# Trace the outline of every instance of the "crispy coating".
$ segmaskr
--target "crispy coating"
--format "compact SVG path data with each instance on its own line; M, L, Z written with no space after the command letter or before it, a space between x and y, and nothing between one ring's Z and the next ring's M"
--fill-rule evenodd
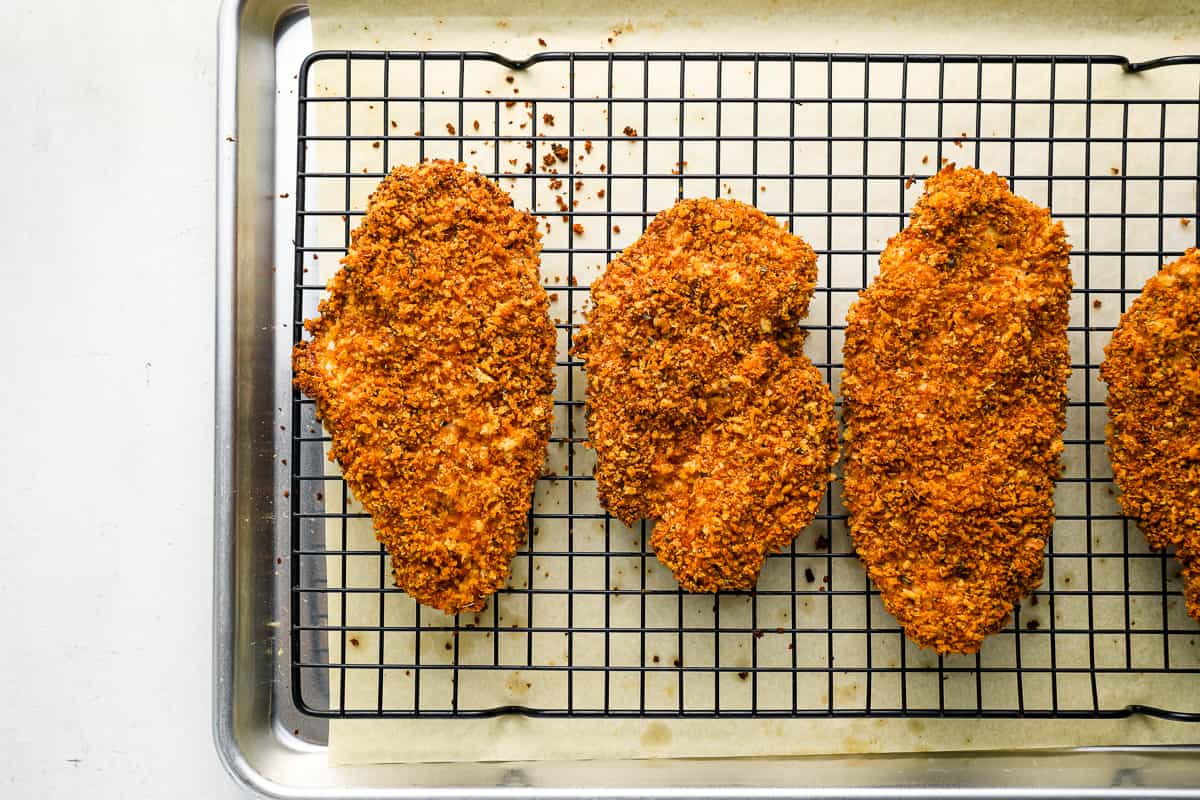
M797 326L806 313L816 279L815 255L808 245L752 206L729 200L685 200L656 216L641 238L615 259L590 290L594 305L575 341L588 373L589 439L597 454L596 480L603 506L628 524L642 518L658 519L649 543L686 590L697 592L753 588L766 554L785 548L814 516L838 452L832 394L802 349L805 334Z
M1107 402L1110 416L1107 437L1115 479L1122 492L1119 499L1126 515L1137 521L1149 544L1156 549L1174 547L1184 569L1186 606L1189 615L1200 621L1200 250L1193 248L1147 281L1142 292L1123 315L1107 347L1100 373L1108 388Z
M295 385L312 398L332 441L330 450L355 496L373 517L377 537L391 553L394 582L420 602L448 613L480 609L509 576L511 559L524 539L532 489L542 466L551 427L555 332L548 315L549 300L538 279L540 241L533 218L514 209L510 198L494 183L454 162L436 161L392 170L371 196L366 214L319 308L320 316L305 322L312 339L296 346L293 355Z
M1067 335L1070 293L1069 250L1061 224L1052 222L1048 211L1012 194L1001 177L951 165L929 180L906 229L891 239L881 258L881 274L850 309L844 349L845 494L852 540L886 606L914 642L942 653L974 653L986 636L1004 627L1016 602L1041 582L1044 548L1054 521L1054 483L1059 474L1070 362Z

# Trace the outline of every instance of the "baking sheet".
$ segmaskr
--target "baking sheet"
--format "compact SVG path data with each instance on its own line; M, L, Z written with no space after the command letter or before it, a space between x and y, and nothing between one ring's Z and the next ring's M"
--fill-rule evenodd
M637 5L609 5L602 11L574 10L569 19L545 10L514 17L502 5L476 4L466 18L445 5L337 1L313 3L314 38L318 49L483 49L519 56L540 50L539 37L555 50L662 50L743 49L849 51L936 50L1018 52L1061 49L1061 19L1080 19L1070 38L1073 52L1118 52L1137 59L1181 52L1200 30L1197 16L1168 16L1151 7L1098 3L1058 5L1054 25L1030 24L1043 10L1031 4L998 4L984 20L961 8L898 6L875 3L824 5L741 4L735 17L716 4L696 3L642 14ZM1147 719L1115 720L768 719L744 720L537 719L510 715L480 720L332 720L329 757L334 764L423 761L749 756L846 752L1036 748L1091 744L1155 744L1195 742L1200 736L1189 725ZM470 707L552 704L562 690L550 673L472 671L458 688L460 704ZM1200 708L1193 696L1194 675L1159 675L1134 682L1103 678L1104 707L1165 697L1182 698L1173 708ZM1118 97L1179 95L1178 80L1195 82L1195 72L1163 70L1134 78L1115 76L1095 88ZM357 595L345 614L349 626L401 625L412 623L410 602L379 608L378 595ZM381 692L378 670L353 670L343 690L346 709L375 709ZM343 649L343 636L330 635L330 660L379 664L380 643L373 632L361 632ZM377 560L348 559L345 585L371 589L381 585ZM382 689L392 707L413 694L413 675L389 670ZM557 579L556 564L517 557L513 580ZM460 662L490 658L493 642L460 635L456 645ZM1065 681L1059 689L1059 704L1090 708L1090 683ZM368 520L354 520L347 528L348 548L370 550L375 545ZM340 135L346 121L340 107L318 107L317 130ZM385 661L412 661L414 641L407 636L382 642ZM425 671L421 691L435 698L447 692L450 671ZM617 697L636 699L641 687L635 672L607 687ZM728 672L721 705L736 707L746 679ZM862 699L867 688L852 677L833 687L847 704ZM521 604L487 610L502 623L525 623ZM650 586L670 586L670 574L649 559L645 579ZM450 633L422 635L426 655L448 649ZM602 658L579 636L571 644L577 664ZM343 169L342 156L319 148L311 156L334 172ZM539 625L566 624L563 609L540 608ZM621 550L640 550L641 531L619 530ZM354 105L352 127L368 126L376 109ZM374 181L356 182L351 207L362 208ZM343 204L340 182L318 189L335 209ZM365 147L351 152L354 173L378 156ZM323 218L320 237L340 240L342 222ZM737 613L747 597L721 597L723 619ZM813 703L828 699L824 677L810 676ZM601 259L575 267L582 283L603 267ZM331 550L343 547L341 524L331 523L327 536ZM576 546L602 534L576 521ZM336 259L321 257L315 266L323 281L336 269ZM664 707L674 708L673 677L660 687ZM750 201L750 187L734 183L722 193ZM355 78L355 93L375 93L368 73ZM838 656L851 665L865 657L852 646ZM542 505L562 502L552 487L536 498ZM342 618L337 594L330 594L329 619ZM681 656L665 640L659 657L665 661ZM331 696L341 698L340 672L332 671ZM520 80L534 94L538 78L536 70ZM1060 192L1055 195L1056 209L1072 202ZM325 495L335 497L341 486L330 482ZM753 691L770 695L755 675ZM586 687L574 696L581 705L588 701ZM734 172L737 166L726 155L722 168ZM330 583L341 576L331 558ZM332 78L325 90L344 93ZM627 224L626 241L641 232ZM778 653L781 665L791 664L785 652ZM550 648L546 659L566 657ZM549 466L562 457L551 449ZM688 664L703 655L689 651ZM879 248L887 232L869 246ZM397 147L390 161L403 160ZM944 40L954 30L952 49Z

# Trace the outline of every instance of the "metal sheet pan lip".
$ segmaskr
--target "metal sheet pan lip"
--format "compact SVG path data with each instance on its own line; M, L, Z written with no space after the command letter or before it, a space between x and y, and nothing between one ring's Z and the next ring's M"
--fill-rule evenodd
M236 206L236 142L226 141L236 130L236 84L238 25L245 0L223 0L218 17L217 66L217 148L215 282L216 319L214 401L214 553L213 618L213 738L220 762L238 783L250 789L253 778L258 778L238 748L233 729L233 515L233 471L234 361L233 357Z

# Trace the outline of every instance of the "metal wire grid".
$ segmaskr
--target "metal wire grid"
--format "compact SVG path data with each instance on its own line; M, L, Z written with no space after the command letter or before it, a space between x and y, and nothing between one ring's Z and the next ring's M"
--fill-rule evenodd
M1200 240L1197 212L1199 99L1131 98L1119 57L861 56L810 54L544 54L519 65L488 53L322 52L308 58L300 75L294 338L325 287L317 271L343 255L369 192L392 164L446 156L478 165L544 224L543 272L559 331L557 424L529 523L534 535L516 558L513 578L482 614L448 617L421 607L390 584L386 553L369 538L369 523L323 455L326 440L307 397L293 396L290 500L293 693L299 709L320 716L484 716L512 710L551 716L852 716L1119 717L1140 711L1192 720L1184 698L1129 697L1129 682L1200 673L1198 626L1184 615L1175 560L1148 551L1138 530L1118 513L1103 441L1105 413L1097 368L1113 325L1149 273ZM770 557L755 593L684 595L646 547L646 524L628 530L596 505L583 416L583 375L566 348L586 302L589 281L676 196L733 196L755 203L805 237L818 253L821 273L810 319L808 353L837 392L844 310L873 275L885 238L902 228L923 180L947 159L1007 174L1015 191L1047 205L1068 227L1076 283L1070 331L1074 364L1058 518L1041 587L977 656L937 657L908 643L870 585L850 548L836 480L812 524L785 553Z

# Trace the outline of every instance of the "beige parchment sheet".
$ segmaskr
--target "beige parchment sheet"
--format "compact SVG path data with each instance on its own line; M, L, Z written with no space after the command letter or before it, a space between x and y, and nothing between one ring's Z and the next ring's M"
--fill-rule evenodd
M1200 40L1200 12L1154 3L1107 2L954 4L877 2L608 3L601 5L313 0L316 49L491 50L517 57L550 50L685 50L1119 53L1137 59L1186 52ZM331 763L714 757L1196 743L1200 728L1158 720L733 719L540 719L511 714L489 719L332 720L329 753ZM800 663L823 666L826 638L772 632L825 624L832 600L811 594L799 598L697 597L684 600L686 635L647 635L647 663L748 667L754 649L760 666L788 667L797 648ZM503 664L517 664L533 651L536 663L559 664L605 664L603 636L586 634L473 632L388 635L365 629L349 638L329 635L329 659L353 664L412 663L419 645L423 663L490 664L498 652ZM876 674L868 691L863 673L793 675L783 671L687 675L688 707L710 705L719 690L722 708L789 706L825 707L832 687L837 708L895 705L898 683ZM408 671L367 669L331 672L331 697L344 695L346 709L408 708L419 690L423 708L448 703L450 670ZM502 668L460 671L457 700L463 708L562 706L566 674ZM1062 708L1091 708L1091 682L1069 668L1086 667L1093 646L1099 663L1125 649L1117 633L1108 638L1058 636L1056 659L1063 673L1023 682L1026 707L1046 707L1054 691ZM493 600L481 616L482 626L566 627L570 602L575 626L597 625L600 609L582 597L515 595ZM613 222L612 247L621 247L641 234L641 219L600 219L576 236L553 215L552 190L533 197L525 181L501 180L518 205L547 215L546 247L602 247ZM1156 701L1177 709L1200 710L1196 675L1102 675L1099 684L1101 707ZM653 560L619 556L606 576L602 558L575 560L573 585L594 588L674 588L670 574ZM1189 67L1132 77L1098 69L1094 90L1099 97L1196 97L1199 71ZM541 520L533 556L517 556L511 586L566 588L566 559L535 554L567 550L566 522ZM601 673L580 674L571 689L576 706L618 708L637 708L642 688L636 670L618 671L607 683ZM507 85L503 68L471 70L464 93L523 91L526 96L564 97L564 74L548 64ZM516 94L514 108L493 120L491 103L477 110L428 104L425 134L480 119L480 136L514 134L528 116ZM350 596L344 616L349 626L412 625L412 601L368 592ZM406 133L418 126L415 105L360 102L350 108L353 134ZM638 552L642 531L592 519L575 521L571 542L579 552ZM633 629L611 637L610 665L636 668L641 662L637 595L618 595L610 603L613 626ZM574 195L582 209L602 209L600 162L613 172L639 164L643 151L618 148L580 155L576 170L597 175ZM813 547L815 527L798 537L799 568L842 587L863 584L853 559L826 561ZM1163 625L1163 610L1112 600L1096 603L1095 629ZM599 513L590 484L539 483L535 511L563 511L572 490L575 513ZM1157 174L1156 154L1097 143L1088 170L1124 162L1127 174ZM722 195L786 209L787 181L722 181ZM872 664L933 665L937 659L891 637L873 642ZM647 708L674 709L678 701L678 675L664 671L646 679ZM894 625L876 599L861 608L836 604L836 625ZM976 689L973 674L950 674L942 688L948 707L973 707ZM678 106L648 121L637 106L616 104L613 125L677 126ZM346 587L379 588L378 558L347 558ZM310 169L342 172L346 155L340 144L311 143ZM536 150L503 149L500 165L518 172L551 145L556 128L546 127ZM922 178L936 168L935 144L913 143L904 156L905 169ZM1085 585L1084 560L1061 559L1048 579L1057 590ZM1101 438L1104 413L1072 411L1067 438ZM344 95L346 90L343 64L314 69L315 94ZM318 133L345 134L346 108L340 103L318 106L314 118ZM794 229L817 247L838 245L839 231L800 216ZM382 168L381 149L361 140L349 148L352 173ZM1061 520L1054 536L1059 553L1085 549L1083 523ZM761 627L761 641L728 634L714 654L712 622L716 603L722 624ZM1087 627L1085 606L1061 599L1053 622L1066 631ZM865 637L848 635L835 652L835 664L865 666ZM1092 563L1094 587L1125 585L1119 557ZM987 643L980 663L999 666L1013 664L1013 635ZM351 89L360 96L383 94L382 70L355 69ZM1073 358L1099 364L1104 337L1074 333ZM1120 548L1121 523L1113 519L1093 525L1096 552ZM1134 663L1153 667L1164 646L1160 637L1133 637ZM329 209L344 207L344 183L315 181L309 193ZM988 682L985 704L1016 708L1016 680ZM758 587L783 590L793 581L786 559L769 562ZM647 602L645 626L676 627L678 609L671 603ZM907 687L910 707L937 703L937 673ZM366 551L376 547L369 520L352 520L345 546ZM1067 484L1058 491L1059 514L1082 514L1084 486ZM722 153L722 171L750 170L753 151L730 143ZM812 323L839 322L852 293L813 307ZM1048 637L1023 637L1022 664L1046 666ZM1195 181L1167 185L1167 207L1195 208ZM1083 208L1082 183L1054 187L1054 209ZM613 208L641 208L640 187L608 184ZM1054 122L1058 137L1085 127L1082 107L1066 106ZM933 108L909 110L906 132L936 134ZM688 144L685 173L713 171L713 152ZM1045 110L1021 108L1016 129L1046 135ZM583 374L562 369L557 398L583 398ZM909 79L910 96L936 97L932 74L915 68ZM1129 258L1126 286L1138 286L1158 265L1151 259ZM603 256L576 257L573 270L583 285L603 269ZM414 74L394 63L389 93L416 94ZM824 147L798 151L798 173L826 168ZM556 254L543 259L544 280L550 287L565 281L565 260ZM1071 397L1104 397L1095 376L1074 375ZM1172 664L1200 661L1200 648L1190 641L1171 641ZM1134 561L1129 585L1159 581L1156 561ZM392 141L388 147L388 165L416 161L416 144ZM318 237L340 245L345 222L330 216L317 222ZM1191 230L1181 224L1164 226L1164 249L1187 247ZM813 97L826 94L824 65L796 79ZM651 209L673 202L678 181L649 186ZM1119 296L1091 310L1092 325L1116 324ZM483 144L466 146L465 160L491 170L496 153ZM565 291L553 294L553 316L581 321L578 297L568 310ZM1019 152L1017 171L1046 170L1045 144L1039 152ZM834 153L834 173L861 171L862 153ZM1160 119L1133 115L1129 135L1157 136ZM978 87L950 71L944 94L971 97ZM1116 245L1116 233L1095 225L1086 233L1094 250ZM602 111L579 108L576 130L602 130ZM1085 446L1065 453L1066 475L1084 476ZM841 344L818 332L808 342L816 361ZM549 448L547 469L566 473L566 444ZM351 208L362 209L375 179L352 184ZM980 152L981 166L1007 170L1007 144L1002 152ZM319 255L312 267L324 282L337 268L336 256ZM960 113L964 131L974 130L974 109L946 108L946 126ZM861 77L838 75L834 94L861 92ZM1117 514L1111 493L1093 495L1093 514ZM1005 97L1007 70L985 77L985 90ZM1048 609L1025 602L1022 619L1049 625ZM457 144L429 140L425 155L455 157ZM1130 249L1156 249L1155 233L1133 231ZM584 431L582 412L560 409L554 435L566 435L566 413L576 413L575 431ZM685 195L713 194L712 179L684 182ZM1194 149L1172 156L1169 173L1197 163ZM735 97L749 74L727 73L723 92ZM851 284L861 280L857 255L849 265L823 264L821 271L847 269ZM1188 624L1179 601L1164 611L1172 629ZM885 220L866 245L879 249L896 226ZM331 550L343 547L341 524L331 520L326 535ZM576 449L575 474L589 474L591 451ZM788 121L763 108L760 134ZM1006 135L1010 120L985 116L980 125ZM703 129L705 109L687 110L689 131ZM1076 247L1085 234L1081 218L1065 221ZM1017 191L1045 203L1045 187L1031 182ZM1091 209L1117 202L1092 185ZM422 625L452 625L452 620L425 609ZM844 525L833 529L833 551L847 551ZM1055 151L1059 171L1083 172L1063 164L1081 153ZM861 110L836 123L862 132ZM663 173L679 156L647 155ZM329 620L342 619L339 597L329 594ZM341 559L330 558L329 585L340 582ZM1106 468L1101 448L1092 447L1093 475ZM947 145L941 155L969 162L972 155ZM1196 135L1195 113L1179 123L1185 135ZM693 74L690 92L715 90ZM431 80L426 93L458 93ZM946 666L973 666L974 658L949 658ZM1120 124L1097 111L1092 126ZM920 194L920 181L905 194L905 208ZM1132 183L1130 203L1149 202ZM1083 300L1076 296L1072 319L1079 325ZM1093 287L1105 262L1092 260ZM341 486L330 481L325 494L336 498ZM888 124L882 107L871 124Z

